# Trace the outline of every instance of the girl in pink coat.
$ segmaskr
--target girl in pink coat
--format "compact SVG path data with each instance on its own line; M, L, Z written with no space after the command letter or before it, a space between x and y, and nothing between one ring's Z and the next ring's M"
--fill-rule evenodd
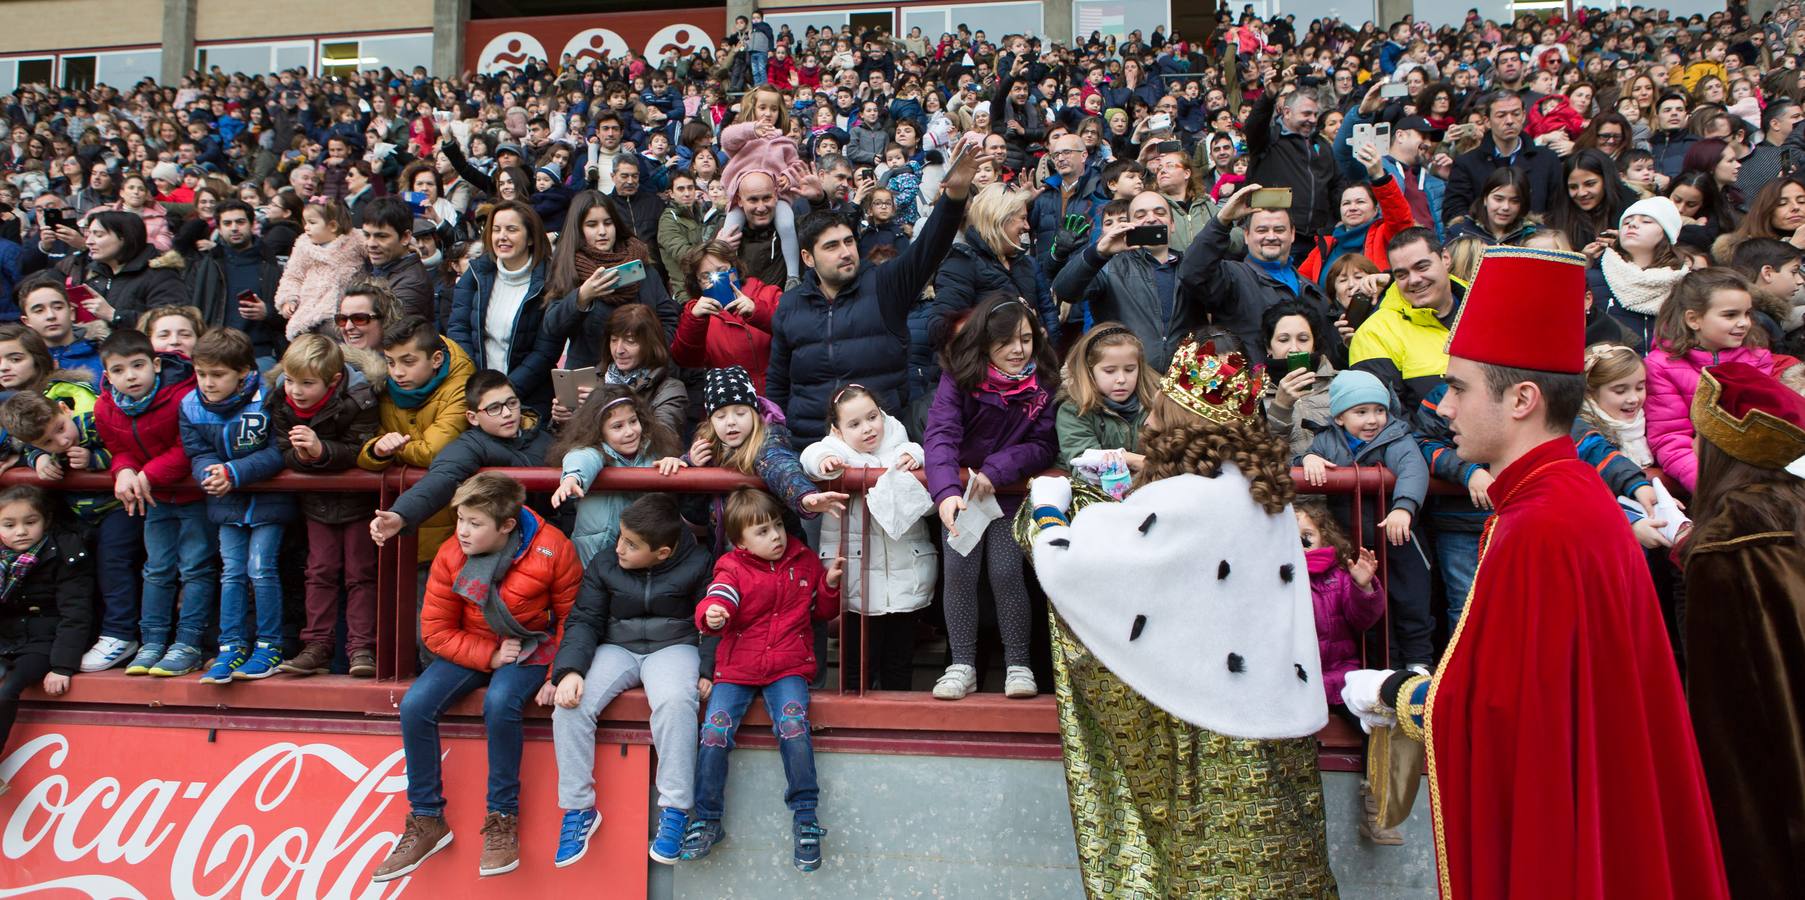
M1370 548L1353 549L1324 503L1299 500L1295 509L1308 567L1322 667L1322 680L1331 709L1348 716L1340 698L1346 674L1361 667L1361 636L1381 620L1386 608L1385 594L1376 578L1378 565L1376 556Z
M721 176L730 208L722 230L744 228L747 219L739 204L739 181L748 174L759 173L770 177L776 187L775 223L786 265L786 288L800 277L800 260L794 212L790 204L804 182L812 180L818 185L818 178L803 164L794 141L789 135L790 117L781 93L767 85L755 88L744 95L735 123L722 130L719 145L730 158Z
M1696 489L1697 469L1690 409L1704 367L1730 362L1743 362L1775 376L1799 363L1794 357L1772 353L1763 346L1766 337L1751 319L1752 299L1746 279L1725 267L1694 270L1679 280L1657 316L1655 344L1645 361L1647 373L1646 426L1648 442L1656 463L1667 475L1690 491Z
M303 211L304 234L296 241L278 286L276 301L277 311L287 319L286 335L291 339L330 323L344 289L358 273L365 259L362 240L354 234L349 211L338 201L308 204Z

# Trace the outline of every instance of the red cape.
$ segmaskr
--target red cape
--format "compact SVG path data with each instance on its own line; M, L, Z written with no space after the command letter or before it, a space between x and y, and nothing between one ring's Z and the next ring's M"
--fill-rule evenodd
M1497 475L1490 492L1497 513L1488 522L1472 594L1429 693L1426 736L1441 896L1445 898L1682 898L1696 900L1728 897L1721 854L1692 728L1644 556L1610 491L1563 436L1538 447Z

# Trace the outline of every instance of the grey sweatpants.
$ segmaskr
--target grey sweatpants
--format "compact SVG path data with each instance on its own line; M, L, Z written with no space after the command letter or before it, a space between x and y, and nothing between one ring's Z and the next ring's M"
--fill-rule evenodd
M698 709L699 649L694 645L674 645L642 656L615 644L600 645L585 677L584 691L576 709L553 708L554 743L559 779L559 805L564 810L587 809L595 806L595 728L599 713L621 692L643 684L651 710L650 729L658 759L656 777L659 807L688 811L692 805L694 773L698 741Z

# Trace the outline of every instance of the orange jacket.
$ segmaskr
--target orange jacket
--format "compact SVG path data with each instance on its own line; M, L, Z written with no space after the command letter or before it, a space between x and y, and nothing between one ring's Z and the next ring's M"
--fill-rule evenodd
M577 595L583 572L572 542L557 528L523 507L518 527L529 530L529 539L501 582L500 593L512 615L526 628L547 633L553 637L530 657L541 657L549 664ZM491 661L502 640L486 625L481 607L453 591L453 586L467 558L456 540L446 540L434 557L420 617L423 639L429 651L456 664L479 671L491 671Z

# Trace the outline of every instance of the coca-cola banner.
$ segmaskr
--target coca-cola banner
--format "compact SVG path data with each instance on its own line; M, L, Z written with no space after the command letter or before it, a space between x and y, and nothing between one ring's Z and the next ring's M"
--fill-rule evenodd
M714 46L724 29L725 6L659 11L470 20L465 31L465 68L481 73L493 73L535 58L557 63L567 54L573 57L576 68L585 68L605 57L611 59L642 54L655 62L668 48L684 55L699 46Z
M481 735L443 738L446 813L456 839L407 878L373 885L368 876L393 847L408 809L403 755L397 735L241 731L123 726L34 724L15 727L0 773L12 786L0 800L0 898L31 896L109 900L164 898L293 898L297 900L462 897L477 892L487 764ZM481 882L494 896L640 898L646 894L650 752L644 745L604 746L597 756L602 823L585 858L562 870L552 865L560 820L552 746L548 741L527 741L523 769L519 869Z

